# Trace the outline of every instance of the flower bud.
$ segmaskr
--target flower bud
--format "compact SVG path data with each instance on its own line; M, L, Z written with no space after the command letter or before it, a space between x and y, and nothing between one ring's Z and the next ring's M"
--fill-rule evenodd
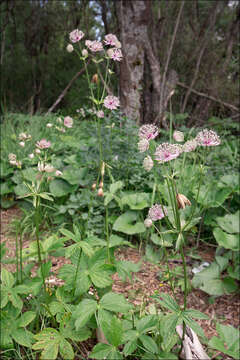
M180 209L185 209L186 205L189 206L191 206L191 202L187 198L185 195L181 194L178 193L176 197L179 210Z
M35 158L34 157L34 154L32 153L27 156L31 159Z
M175 130L173 133L173 139L177 142L183 142L184 140L184 133L180 131Z
M97 85L98 81L98 74L94 74L91 81L92 83L96 83Z
M23 141L19 142L19 145L22 147L26 146L25 145L25 143L26 142Z
M105 169L105 162L102 163L101 172L101 176L104 177Z
M99 188L103 188L103 182L102 180L99 184Z
M94 190L96 189L96 183L93 183L91 189Z
M54 125L51 123L47 123L46 127L49 128L50 128Z
M99 188L97 195L101 197L105 196L104 195L102 188Z
M146 218L144 221L145 228L146 226L148 228L152 226L152 220L150 218Z
M72 52L74 51L74 47L70 44L68 44L66 48L67 52L71 53Z
M88 56L88 52L87 49L83 49L82 52L83 57L87 57Z

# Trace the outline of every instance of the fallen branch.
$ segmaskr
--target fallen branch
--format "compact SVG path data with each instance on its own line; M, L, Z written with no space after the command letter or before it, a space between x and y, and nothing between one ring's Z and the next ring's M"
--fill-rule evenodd
M239 109L233 105L225 102L221 100L211 96L204 93L199 92L193 89L191 89L191 92L194 93L199 96L207 98L215 102L217 102L224 106L229 108L235 111L239 111ZM177 82L177 86L178 85L186 89L190 89L190 87L180 82Z
M59 96L55 102L48 110L45 115L49 115L62 100L72 85L81 74L85 72L85 68L82 68L79 72L75 74L75 75L68 84ZM86 65L88 65L90 61L89 59Z
M210 360L210 359L204 350L196 334L191 328L186 325L186 331L183 342L183 348L182 352L180 356L187 360ZM180 338L182 339L183 335L183 330L182 325L177 325L176 330Z

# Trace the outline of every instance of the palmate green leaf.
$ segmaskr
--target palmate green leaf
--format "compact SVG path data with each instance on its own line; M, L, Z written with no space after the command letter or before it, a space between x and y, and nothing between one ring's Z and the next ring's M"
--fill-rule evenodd
M91 279L95 286L100 288L104 288L112 284L113 281L112 280L110 276L109 272L104 270L105 266L103 265L101 266L95 267L92 269L90 269L89 274Z
M75 310L72 315L75 320L76 318L75 325L76 329L78 330L86 325L86 324L90 319L92 315L96 312L98 305L96 301L91 299L84 299L78 304Z
M136 350L137 346L137 340L133 340L128 342L127 342L124 347L123 352L126 357L130 355Z
M207 320L210 318L207 315L197 310L193 309L187 309L189 310L185 310L182 314L182 315L186 315L188 318L189 316L197 319L203 319Z
M62 234L68 238L66 239L69 239L70 241L70 239L75 241L76 242L77 242L81 239L79 238L72 232L66 229L63 228L59 230L61 234Z
M160 326L160 330L163 337L164 338L169 339L169 337L174 335L175 334L175 330L179 319L179 315L175 313L173 313L165 316L161 319Z
M131 235L141 233L146 231L146 229L143 223L144 222L137 222L138 217L138 213L135 211L127 211L127 212L119 216L116 220L113 226L113 230L125 233Z
M160 295L156 296L152 296L160 305L168 309L173 311L174 312L179 312L180 310L180 308L176 301L168 294L162 293ZM160 299L161 297L162 299L162 300Z
M141 332L142 334L154 329L158 323L158 317L154 315L148 315L136 321L136 328L140 334Z
M235 328L230 325L222 325L218 323L217 324L216 328L220 337L221 338L215 337L215 336L211 338L208 344L209 346L210 347L220 351L234 358L234 359L238 359L240 355L239 333L239 330Z
M100 360L104 359L108 359L108 355L109 355L113 348L112 346L108 344L98 343L99 344L95 345L90 355L90 358L95 359L100 359Z
M114 346L117 347L122 343L123 333L123 329L122 325L121 320L113 316L110 322L102 322L101 325L102 330L108 342Z
M149 351L154 354L157 353L158 353L158 347L154 340L149 336L147 335L141 335L139 338L145 348Z
M141 266L141 262L137 263L135 263L128 261L115 261L116 269L120 278L124 281L126 281L127 277L131 280L132 280L132 274L133 272L137 272L140 270Z
M123 188L124 184L122 181L119 181L115 182L111 184L109 190L111 191L109 192L113 194L115 193L119 190Z
M41 360L50 360L48 359L55 360L57 357L58 352L59 348L59 342L52 342L54 343L49 343L44 349L41 354Z
M101 306L103 308L110 311L122 313L124 314L129 312L133 307L132 305L127 302L123 295L111 292L109 292L102 297L99 303Z
M64 341L64 337L55 329L51 328L45 328L44 330L34 336L34 337L37 341L32 347L32 349L37 350L43 349L42 353L41 354L41 359L49 360L49 359L53 360L57 358L57 356L59 348L59 344L63 342Z

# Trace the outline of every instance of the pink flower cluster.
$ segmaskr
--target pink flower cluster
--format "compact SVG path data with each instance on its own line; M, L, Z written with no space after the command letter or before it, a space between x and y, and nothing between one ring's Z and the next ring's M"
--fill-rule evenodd
M104 106L109 109L112 110L118 109L116 108L120 106L120 104L119 99L117 97L111 95L107 96L104 100Z
M93 52L98 52L103 50L103 46L102 42L94 40L95 41L87 40L86 39L85 44L89 50L91 50Z
M84 36L85 34L80 30L76 29L74 30L69 34L69 38L72 43L75 43L80 41Z
M47 139L43 139L41 140L36 143L36 147L40 149L46 149L50 147L51 146L51 142L46 140Z
M112 34L109 34L105 35L105 38L104 43L107 45L113 46L118 48L121 47L121 44L117 38L116 35Z
M156 160L161 163L167 162L176 158L180 155L181 151L181 147L180 146L175 144L164 143L162 144L161 144L157 147L154 155Z
M73 126L73 120L70 116L66 116L64 119L64 126L68 128L72 128Z
M198 133L198 134L195 139L198 145L201 146L216 146L220 144L221 142L219 136L214 131L206 129L205 129Z
M138 135L140 137L138 138L150 140L156 138L159 133L159 132L158 128L154 125L150 124L147 124L140 127Z

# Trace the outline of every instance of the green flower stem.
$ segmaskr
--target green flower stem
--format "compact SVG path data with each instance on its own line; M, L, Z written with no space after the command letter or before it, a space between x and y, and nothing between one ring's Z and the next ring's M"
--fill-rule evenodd
M35 218L36 238L37 242L38 256L38 261L40 265L42 278L43 283L45 292L46 292L46 287L44 274L43 270L43 266L41 256L40 242L39 235L39 217L40 203L40 199L38 196L36 200Z
M19 225L20 224L16 223L16 230L15 243L15 247L16 263L16 281L18 285L19 282L19 257L18 240L19 229Z
M22 244L23 237L23 233L21 230L20 235L20 239L19 237L20 243L20 283L22 283L23 279L23 267L22 256L23 242Z
M108 79L108 75L109 73L108 71L109 67L109 63L110 59L108 58L107 57L107 62L105 74L104 85L102 95L100 101L101 102L102 102L104 97L105 97L105 93Z
M110 254L110 249L109 234L108 216L108 208L106 205L105 210L105 226L106 232L107 248L107 253L108 261L109 265L111 263Z
M184 276L184 308L183 310L185 311L187 307L187 269L185 257L183 249L183 242L180 247L180 251L183 264ZM182 342L180 352L181 353L183 345L183 342L185 337L186 329L186 325L184 321L183 322L183 327Z
M165 246L164 245L164 241L162 237L161 231L157 230L159 229L153 224L153 225L160 237L162 241L162 245L164 252L164 256L166 260L167 267L167 271L169 280L172 293L175 300L176 301L177 301L175 293L174 283L173 282L173 278L169 267L169 263L168 254ZM161 225L159 221L159 223L160 229L161 230Z
M80 248L78 259L77 266L74 279L73 295L75 294L76 288L77 276L79 269L81 257L81 254L82 252Z

